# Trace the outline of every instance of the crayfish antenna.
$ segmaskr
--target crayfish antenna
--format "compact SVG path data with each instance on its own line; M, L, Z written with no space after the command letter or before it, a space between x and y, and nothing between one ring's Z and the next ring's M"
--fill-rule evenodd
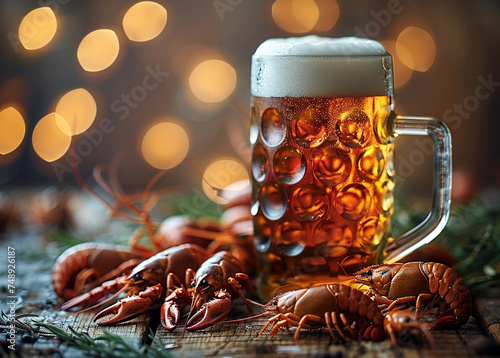
M255 315L247 317L231 320L227 320L220 322L217 323L221 324L232 323L236 323L244 321L246 321L258 318L267 316L272 314L272 312L266 311L265 312Z
M345 282L353 280L353 276L345 278L339 278L326 281L318 281L298 282L292 283L280 286L273 291L273 296L289 291L309 288L317 286L323 286L329 284Z
M266 305L257 302L250 299L246 298L246 301L255 305L259 307L264 308L265 306Z

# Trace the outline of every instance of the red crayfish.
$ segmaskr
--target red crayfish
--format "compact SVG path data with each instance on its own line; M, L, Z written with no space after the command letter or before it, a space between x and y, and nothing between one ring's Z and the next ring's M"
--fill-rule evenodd
M415 304L415 318L419 318L424 312L433 308L437 308L435 323L431 324L431 329L452 328L459 327L468 321L472 310L472 301L470 292L465 282L455 270L443 264L428 262L411 262L375 265L367 267L355 273L355 282L361 283L369 287L368 293L376 303L387 305L385 310L389 311L400 305Z

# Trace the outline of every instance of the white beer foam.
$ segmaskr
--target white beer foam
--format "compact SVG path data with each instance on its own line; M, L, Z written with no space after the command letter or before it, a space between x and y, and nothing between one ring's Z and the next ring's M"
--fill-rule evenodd
M352 96L392 95L393 90L392 67L392 59L381 43L372 40L353 37L339 38L326 38L315 36L307 36L298 38L274 39L267 40L258 47L252 58L251 90L252 96L271 97Z

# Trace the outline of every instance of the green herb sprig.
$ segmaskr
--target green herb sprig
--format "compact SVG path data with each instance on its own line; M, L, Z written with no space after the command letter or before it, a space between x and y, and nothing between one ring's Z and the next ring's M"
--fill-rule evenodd
M27 318L40 317L32 314L28 315L18 315L12 320L2 311L0 317L0 326L13 323L16 328L28 334L35 339L39 337L58 339L69 348L74 348L95 357L118 358L141 358L146 356L156 358L171 358L172 354L167 350L159 340L154 340L154 334L150 329L149 338L152 342L151 346L145 345L138 347L130 344L121 336L105 331L99 336L95 338L90 337L87 333L74 330L71 326L67 326L68 332L62 328L52 324L38 321L34 319L27 320Z

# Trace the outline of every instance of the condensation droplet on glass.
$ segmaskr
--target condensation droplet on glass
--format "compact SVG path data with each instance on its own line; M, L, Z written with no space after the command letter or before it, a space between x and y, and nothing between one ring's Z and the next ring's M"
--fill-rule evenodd
M322 144L325 139L326 129L323 118L322 119L314 108L308 108L299 116L292 121L292 134L296 142L301 146L307 148L313 148Z
M273 161L273 168L275 176L284 184L294 184L299 182L303 178L306 171L306 162L304 157L299 150L291 147L283 147L276 152Z
M288 256L297 256L304 250L306 242L307 234L306 230L303 225L296 221L292 220L283 220L276 225L275 240L276 244L283 253Z
M348 153L341 149L329 146L322 149L320 153L314 157L314 175L321 183L327 186L334 186L344 182L351 172L351 161Z
M327 212L329 207L327 194L320 188L314 185L306 184L299 188L292 194L291 205L293 211L301 220L310 221L314 221L323 217Z
M269 159L266 151L264 147L260 144L256 144L253 149L252 162L252 174L255 180L259 182L264 181L268 173L269 167Z
M264 215L270 220L277 220L281 218L284 214L286 210L287 206L287 202L286 197L284 193L280 187L276 183L268 182L263 185L261 190L260 201L261 205L261 209Z
M286 125L284 120L282 116L277 109L270 107L272 108L268 108L263 112L261 120L261 134L264 141L268 146L274 147L280 144L284 139L286 135Z
M370 181L378 180L383 172L385 168L385 160L382 151L378 148L374 146L370 146L361 153L358 159L358 166L359 175L364 179Z
M342 114L336 124L336 135L341 142L348 147L353 148L363 147L369 138L371 129L369 116L362 110L357 108L346 111Z
M335 208L341 215L343 217L349 220L359 220L364 216L370 207L371 197L367 188L361 184L357 183L353 183L345 186L342 190L338 192L335 198Z
M259 133L259 129L258 116L257 109L253 106L252 105L251 110L249 134L250 142L251 144L255 144L257 142Z

